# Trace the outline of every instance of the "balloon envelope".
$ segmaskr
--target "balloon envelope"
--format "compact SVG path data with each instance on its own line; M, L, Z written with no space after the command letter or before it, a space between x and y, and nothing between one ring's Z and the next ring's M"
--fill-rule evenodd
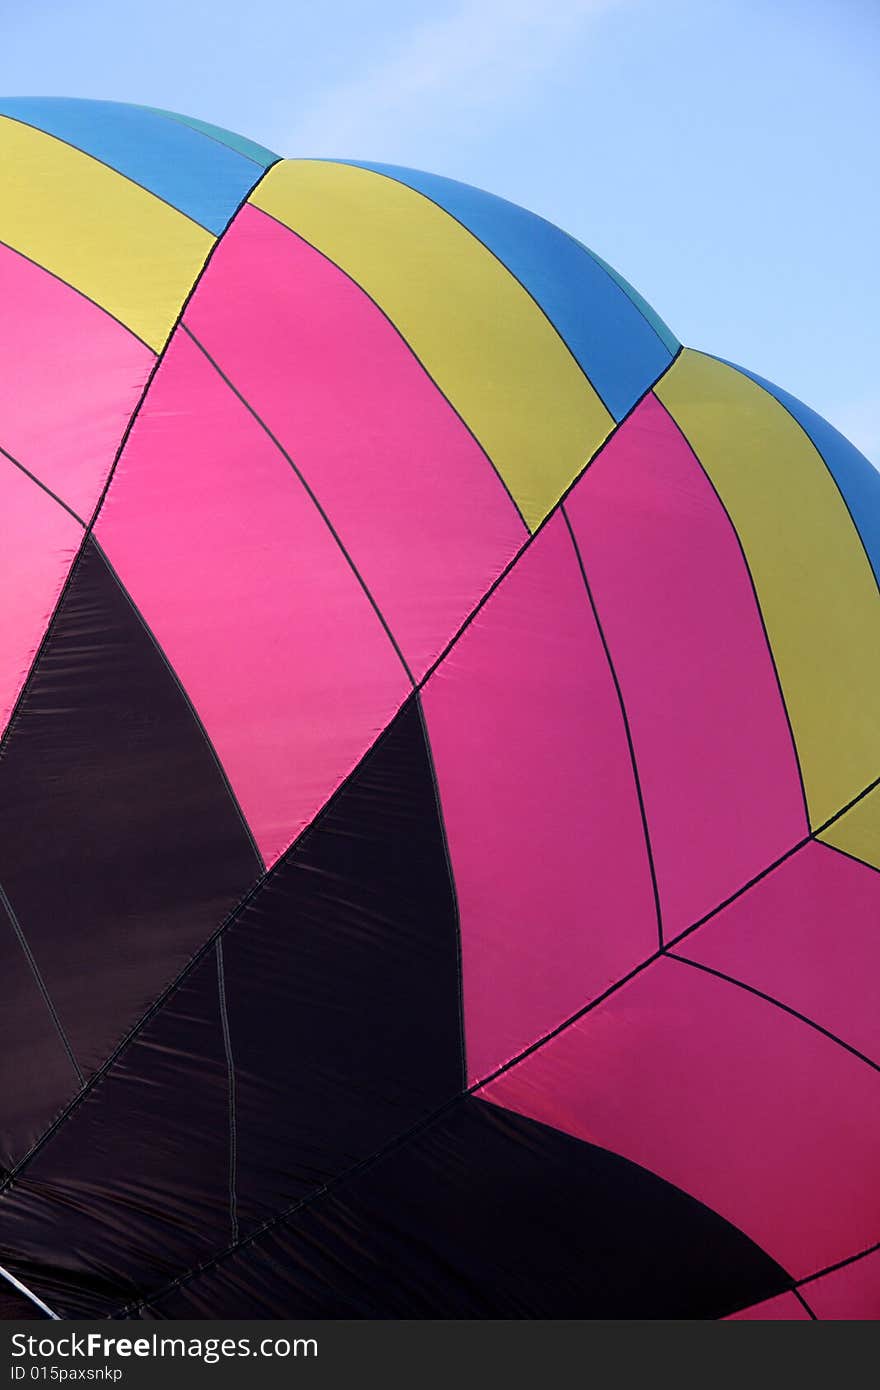
M519 207L446 178L378 164L281 159L251 141L174 114L112 103L20 98L0 103L0 574L0 999L3 1024L0 1249L9 1312L28 1304L73 1317L872 1317L880 1312L878 921L880 917L880 478L858 451L804 405L746 370L682 346L628 282L572 237Z

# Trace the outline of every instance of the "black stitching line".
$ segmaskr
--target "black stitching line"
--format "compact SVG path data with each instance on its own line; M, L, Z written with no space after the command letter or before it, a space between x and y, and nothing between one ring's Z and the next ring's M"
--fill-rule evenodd
M826 830L880 785L880 776L868 784L837 812L814 831L793 845L763 870L751 878L732 894L714 908L669 941L666 945L670 949L695 932L731 904L811 842L826 844L818 838Z
M363 285L338 262L318 246L311 242L301 233L256 203L252 203L255 210L301 241L339 271L356 289L370 301L390 326L436 390L443 398L485 458L528 534L535 534L530 532L521 510L505 480L485 446L428 369L395 322ZM596 450L606 442L603 438L597 445Z
M237 1209L237 1150L236 1127L236 1081L234 1059L232 1049L227 1003L222 939L218 937L215 948L219 1007L227 1068L228 1090L229 1162L229 1206L232 1241L237 1241L239 1237L239 1227Z
M0 445L0 454L18 469L33 482L76 521L81 527L85 527L86 523L82 519L64 500L53 491L24 465Z
M847 1267L873 1254L880 1252L880 1241L856 1253L830 1265L824 1267L795 1282L786 1292L792 1292L801 1302L812 1318L819 1320L800 1293L800 1289L805 1285L816 1281L843 1268ZM754 1304L746 1304L744 1308L759 1306ZM765 1302L770 1300L761 1300Z
M560 509L591 466L642 403L651 393L658 382L654 382L633 405L628 413L617 423L612 431L597 447L570 482L534 531L528 532L523 543L502 569L479 601L459 627L434 661L428 668L419 683L419 689L426 683L492 597L522 556L538 538Z
M833 824L880 786L880 775L864 787L841 808L812 831L811 838L817 838Z
M256 410L226 374L206 348L185 323L181 323L181 329L195 345L227 387L246 409L290 467L323 520L367 599L387 636L412 686L415 690L416 683L411 670L389 625L347 548L315 493L290 455Z
M663 947L662 909L646 809L631 729L620 683L594 597L587 576L581 551L564 505L560 505L560 511L573 546L589 603L597 628L615 689L628 747L644 836L655 907L659 948Z
M876 865L854 853L846 850L831 842L820 839L818 842L825 848L836 854L840 855L861 866L875 872L880 872L880 866Z
M670 949L695 932L755 886L810 843L813 837L808 835L794 844L770 864L753 876L725 899L666 943L666 949Z
M222 240L222 235L214 240L181 305L161 350L155 357L141 393L124 430L100 494L49 620L20 691L5 729L0 737L0 758L17 723L32 679L55 627L64 601L75 576L128 440L152 385L154 379L164 360L177 328L213 257ZM253 187L242 200L230 220L230 225L253 191Z
M458 1007L462 1087L467 1085L462 939L460 909L458 893L436 768L427 721L424 712L420 689L413 694L420 723L431 776L434 797L454 909L458 989Z
M210 753L223 785L232 803L258 865L261 873L265 871L265 863L254 836L212 741L203 722L177 672L165 653L164 649L97 539L92 537L91 543L101 558L119 590L159 656L176 687Z
M714 481L682 426L661 398L657 397L661 406L703 474L728 522L737 544L745 571L749 580L755 605L775 679L790 738L799 780L804 813L805 827L810 830L810 816L805 783L799 752L774 653L760 601L757 588L742 539Z
M0 883L0 903L3 907L30 968L32 975L42 997L69 1060L76 1074L81 1088L85 1085L85 1079L77 1061L68 1038L20 922L4 887Z
M674 960L720 979L761 999L793 1017L811 1028L839 1046L876 1071L880 1071L880 1065L869 1057L817 1022L785 1003L746 982L708 965L675 953L667 949L663 954L669 959Z
M719 914L758 883L773 873L782 864L814 840L817 831L796 844L696 922L683 930L596 997L541 1038L472 1086L467 1093L486 1086L574 1023L656 961L672 953L673 948ZM822 827L824 829L880 784L880 777L865 788ZM852 1052L873 1067L879 1069L875 1063L841 1041L842 1046ZM820 1031L825 1031L804 1016L803 1021ZM698 964L676 956L682 963ZM840 1042L834 1035L828 1034L830 1040ZM770 1003L779 1003L768 996L764 996ZM729 983L738 984L742 983L731 979Z
M345 167L355 167L366 173L383 178L404 188L422 198L452 220L493 258L523 291L536 307L564 348L579 372L596 395L612 419L616 418L608 402L548 312L508 263L471 228L454 213L423 190L415 187L406 180L384 170L355 162L344 162L332 160L317 160L313 162ZM544 218L538 219L560 232L588 255L596 267L612 286L635 311L658 340L670 359L673 355L636 304L586 247ZM653 379L651 385L670 364L666 365Z
M92 152L77 145L72 141L18 116L10 116L4 112L0 112L0 119L6 119L67 147L82 155L89 160L103 167L164 205L209 235L218 238L222 236L238 209L234 210L222 228L217 232L162 196L154 190L139 182L124 171L102 159ZM246 191L244 202L259 181L259 176L254 184Z
M813 1311L797 1287L796 1285L791 1291L807 1312L811 1320L817 1320L816 1314Z
M406 1143L440 1118L464 1096L474 1095L558 1036L659 960L668 954L670 947L722 910L741 893L736 893L698 923L685 930L664 949L656 951L576 1012L517 1054L427 1115L349 1168L327 1180L323 1185L280 1212L273 1215L238 1241L187 1271L170 1283L122 1307L109 1316L119 1319L157 1300L189 1280L198 1276L316 1200L338 1183L351 1177L386 1154ZM743 892L774 870L780 861L776 861L741 890ZM781 858L787 858L803 845L798 845ZM855 800L867 794L868 786ZM843 815L848 805L837 814Z
M743 378L767 396L774 404L780 408L806 440L808 445L821 461L840 497L859 542L869 569L880 593L880 574L876 571L864 537L861 532L840 483L825 456L806 428L788 408L767 386L736 365L709 353L694 350L695 354L714 361ZM833 429L829 422L819 417ZM798 402L809 409L805 402ZM840 436L850 443L845 436Z
M870 1255L880 1252L880 1242L876 1242L857 1253L825 1267L809 1275L798 1281L799 1287L817 1280L852 1264Z
M0 239L0 246L18 256L42 272L70 290L109 318L151 353L152 357L156 355L155 349L130 327L108 309L89 296L81 289L31 257L19 248Z

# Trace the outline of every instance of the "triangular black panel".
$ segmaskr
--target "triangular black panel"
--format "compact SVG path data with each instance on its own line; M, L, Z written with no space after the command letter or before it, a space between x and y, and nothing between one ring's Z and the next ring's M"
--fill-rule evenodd
M233 1238L230 1180L229 1076L220 1007L216 951L211 949L104 1078L32 1161L0 1203L0 1260L62 1316L102 1317L228 1245Z
M86 1076L98 1065L227 913L260 872L255 852L201 729L168 667L99 550L90 542L69 586L5 746L0 767L0 875L77 1060ZM5 981L0 984L0 1017L8 1017Z
M243 1231L369 1154L460 1091L463 1085L457 916L419 708L412 699L288 859L254 899L224 941L230 1028L237 1072L238 1188Z
M162 1298L151 1299L151 1315L160 1317L583 1318L713 1319L792 1287L788 1275L739 1231L691 1197L626 1160L537 1123L469 1097L460 1100L430 1126L314 1200L300 1212Z

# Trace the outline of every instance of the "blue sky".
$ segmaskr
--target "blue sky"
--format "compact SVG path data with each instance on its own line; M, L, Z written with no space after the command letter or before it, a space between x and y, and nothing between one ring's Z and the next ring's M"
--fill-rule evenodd
M34 0L3 15L0 84L3 93L103 97L168 107L238 130L285 154L344 156L410 164L476 183L532 208L573 232L629 278L685 342L742 363L808 401L880 464L880 159L880 5L877 0L446 0L432 4L246 0L156 0L141 8L104 0Z

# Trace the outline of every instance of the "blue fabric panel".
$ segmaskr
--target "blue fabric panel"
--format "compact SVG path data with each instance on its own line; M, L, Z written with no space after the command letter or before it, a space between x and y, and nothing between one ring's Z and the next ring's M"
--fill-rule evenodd
M583 248L602 266L634 303L653 328L673 356L677 353L681 345L659 314L652 308L635 288L606 261L588 248Z
M526 288L556 328L614 418L621 419L670 362L672 353L623 287L586 248L551 223L503 199L447 178L385 164L349 161L408 185L441 206L483 242Z
M15 98L0 100L0 114L22 121L83 150L143 186L216 235L223 231L237 206L264 171L254 161L183 123L144 108L119 103L65 98Z
M880 584L880 473L857 448L822 417L795 397L754 373L732 363L726 363L749 377L773 396L801 426L825 461L846 502L875 574Z
M263 168L269 167L281 158L278 154L259 144L240 135L196 118L158 108L146 107L145 109L157 114L177 121L224 144L258 164Z

